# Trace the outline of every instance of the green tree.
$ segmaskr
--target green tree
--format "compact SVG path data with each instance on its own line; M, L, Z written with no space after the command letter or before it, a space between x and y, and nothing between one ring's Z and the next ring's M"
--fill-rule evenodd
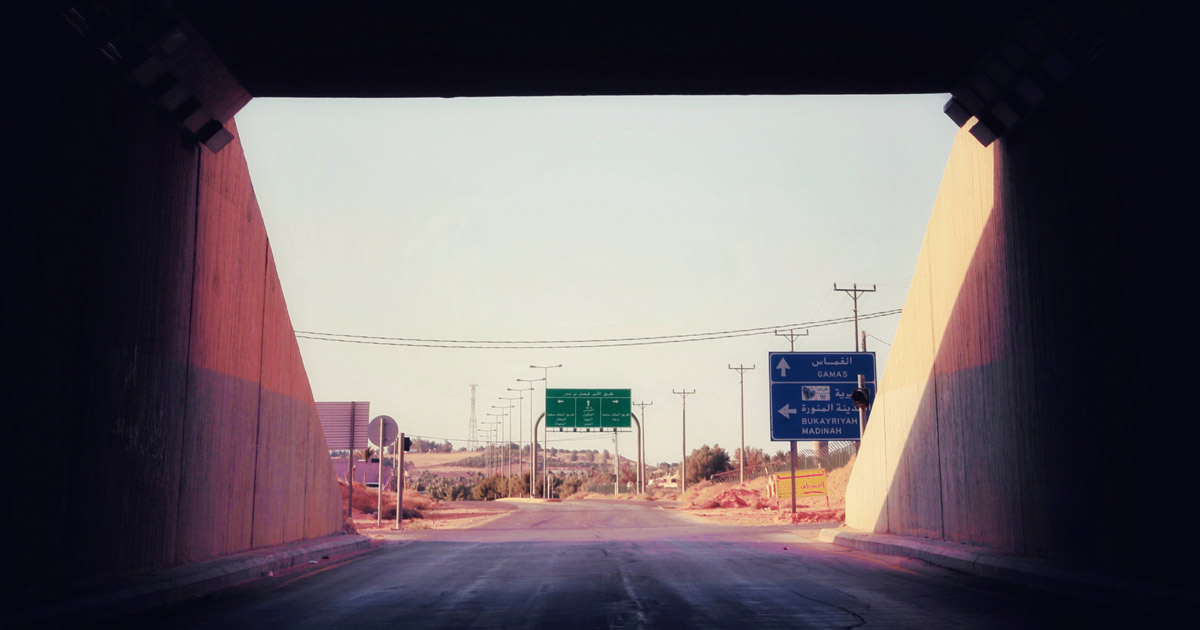
M569 496L578 492L585 482L585 478L578 475L570 475L563 479L561 485L560 496L564 497Z
M511 477L509 481L509 490L512 492L513 496L524 496L528 494L529 490L529 473L527 472Z
M507 481L504 477L497 475L492 475L479 482L472 490L472 496L477 500L494 500L505 496L505 492L507 485Z
M762 449L751 447L746 449L745 468L752 469L761 466L769 460ZM742 459L741 448L735 449L736 467L742 466Z
M549 479L551 496L563 496L559 494L564 480L559 475L551 475ZM545 475L539 474L535 483L535 488L536 496L541 497L545 495L544 491L545 485Z
M695 449L687 459L687 483L692 484L708 478L717 473L729 470L731 466L729 454L717 444L712 447L704 444L701 448Z

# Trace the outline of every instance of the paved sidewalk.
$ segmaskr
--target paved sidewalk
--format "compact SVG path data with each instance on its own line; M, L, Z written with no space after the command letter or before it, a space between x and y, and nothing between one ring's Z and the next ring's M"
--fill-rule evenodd
M66 596L66 599L25 610L5 611L0 617L0 627L19 626L50 619L86 616L93 619L140 612L186 599L216 592L246 581L305 564L326 564L369 549L372 543L366 536L342 534L254 550L195 564L138 574L95 584Z
M1200 597L1195 593L1167 588L1118 576L1088 573L1070 569L1047 561L1002 553L995 550L939 540L873 533L842 527L822 529L819 536L820 540L866 551L917 558L941 566L969 574L1045 591L1114 604L1137 610L1162 612L1173 615L1194 611L1200 603Z

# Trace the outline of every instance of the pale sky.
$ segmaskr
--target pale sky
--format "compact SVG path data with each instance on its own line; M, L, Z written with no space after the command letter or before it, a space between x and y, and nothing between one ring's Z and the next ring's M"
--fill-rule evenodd
M860 314L901 308L956 128L940 110L948 95L625 97L358 100L255 99L236 117L293 324L300 331L427 339L548 340L643 337L761 327L850 316L851 301L832 286L879 285L860 299ZM521 378L541 378L529 365L564 364L549 373L551 387L631 388L634 401L653 401L645 413L649 462L679 461L682 399L672 389L697 390L687 400L687 451L706 443L737 449L740 429L738 375L727 364L757 366L745 376L745 444L772 452L789 446L769 439L767 352L788 350L787 340L769 334L720 340L620 348L486 350L377 346L299 339L300 348L316 400L370 400L372 415L391 414L408 434L467 445L471 383L477 384L476 417L482 423ZM796 351L852 351L853 324L815 328L797 340ZM612 436L550 433L551 447L612 449ZM861 322L869 334L891 344L899 315ZM885 379L888 345L868 337ZM522 437L528 441L529 392L524 393ZM622 435L621 455L633 455L634 438ZM540 382L532 404L540 414L544 399Z

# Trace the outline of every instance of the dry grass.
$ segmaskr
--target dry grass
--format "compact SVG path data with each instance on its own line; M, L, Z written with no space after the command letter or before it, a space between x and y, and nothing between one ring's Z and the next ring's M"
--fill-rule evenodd
M424 518L423 511L437 509L438 503L429 497L412 490L406 490L403 503L405 518ZM367 487L359 483L354 483L353 510L358 513L372 515L378 510L379 495L376 489ZM383 518L395 518L396 494L387 490L383 491L382 514ZM342 500L341 505L345 506L349 492L347 484L339 480ZM347 516L345 510L343 506L343 515Z
M453 453L405 453L405 463L416 468L428 468L449 465L478 454L478 453L457 452Z

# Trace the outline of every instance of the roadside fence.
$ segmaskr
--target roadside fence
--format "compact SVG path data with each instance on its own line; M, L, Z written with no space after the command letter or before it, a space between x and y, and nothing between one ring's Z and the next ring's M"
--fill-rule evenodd
M797 469L823 468L828 472L845 466L857 452L857 442L847 441L828 442L827 454L823 456L818 456L813 449L798 449L797 456ZM745 478L749 480L779 472L790 470L790 459L786 458L782 461L775 460L747 468ZM709 479L715 483L721 483L739 480L739 469L737 468L712 475Z

